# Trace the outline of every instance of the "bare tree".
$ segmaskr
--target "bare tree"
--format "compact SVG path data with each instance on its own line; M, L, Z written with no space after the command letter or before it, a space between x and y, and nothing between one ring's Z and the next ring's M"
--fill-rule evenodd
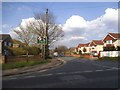
M32 33L30 28L32 28L28 25L24 26L21 25L19 26L18 27L13 29L13 31L17 34L19 39L27 45L25 46L29 46L29 45L33 40L35 38L33 34L34 33Z
M55 24L55 16L51 13L49 13L48 16L48 22L47 20L48 24L48 38L49 36L48 40L48 44L50 45L59 40L64 36L64 31L63 33L62 27L58 26L60 25ZM44 13L36 13L35 16L36 22L34 23L30 22L31 26L35 29L32 29L35 34L39 36L40 36L44 35L46 28L45 29L46 25L46 18Z
M63 53L64 53L69 49L65 46L61 45L61 46L56 47L54 51L60 53L58 54Z
M48 30L47 39L47 49L49 49L49 46L53 44L55 42L62 38L64 35L64 31L63 33L62 27L61 27L57 24L55 22L55 16L51 13L46 13L48 14L44 13L36 13L34 16L34 21L32 21L26 22L26 26L24 27L20 25L19 27L19 31L18 29L15 29L14 31L19 37L22 41L26 43L26 45L29 45L33 40L34 42L37 40L34 40L35 38L43 36L42 37L46 34L46 29ZM46 50L47 54L49 51L50 50Z
M49 46L53 45L53 43L61 39L62 36L63 38L64 34L64 33L61 27L55 23L55 18L53 14L51 13L45 12L47 13L36 13L34 17L36 21L35 23L31 22L30 23L30 24L33 29L32 29L34 33L35 34L39 36L43 36L46 35L47 39L47 44L45 46L45 55L46 57L45 58L49 57Z

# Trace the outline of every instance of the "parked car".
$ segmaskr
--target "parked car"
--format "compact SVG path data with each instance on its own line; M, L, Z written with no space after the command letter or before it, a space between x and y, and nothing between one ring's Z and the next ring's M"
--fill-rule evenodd
M92 54L94 57L98 57L98 55L97 51L93 51Z
M54 57L58 57L58 52L55 52L53 53Z
M62 53L59 54L60 57L64 57L64 54Z

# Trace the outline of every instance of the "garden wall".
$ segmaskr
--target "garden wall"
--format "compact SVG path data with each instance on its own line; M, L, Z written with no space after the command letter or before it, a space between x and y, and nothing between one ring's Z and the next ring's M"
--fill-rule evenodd
M29 55L29 57L25 56L7 56L5 61L6 63L10 63L13 62L11 63L16 62L24 62L36 60L42 60L41 56L39 55L34 55L36 56L32 55Z
M104 51L100 52L100 57L116 57L120 56L120 51Z

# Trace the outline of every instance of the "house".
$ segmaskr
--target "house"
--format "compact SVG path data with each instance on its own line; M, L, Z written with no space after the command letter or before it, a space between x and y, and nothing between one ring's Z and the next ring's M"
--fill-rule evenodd
M24 47L25 45L25 44L18 40L14 39L12 39L13 45L12 47L15 48L20 47Z
M69 52L74 53L76 49L76 47L70 47L69 50Z
M92 40L89 45L90 48L89 49L92 54L94 52L98 54L100 51L103 51L104 42L101 40Z
M104 38L103 40L104 44L104 51L102 52L100 52L100 57L116 57L120 56L120 33L108 33Z
M8 48L8 47L12 47L12 39L10 35L8 34L0 34L0 54L5 55L9 55L10 53L9 49Z
M91 43L87 43L85 44L80 44L78 45L78 49L79 55L80 53L83 54L89 54L90 53L89 44Z
M120 33L109 33L109 34L105 36L103 40L104 44L104 47L106 47L109 46L107 47L111 46L115 46L115 48L118 46L120 46Z

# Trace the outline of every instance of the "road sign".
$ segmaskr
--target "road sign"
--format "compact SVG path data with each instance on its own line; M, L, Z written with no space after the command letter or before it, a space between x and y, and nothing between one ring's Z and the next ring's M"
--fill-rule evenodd
M43 37L38 37L37 39L37 43L40 44L47 44L47 37L45 36Z

